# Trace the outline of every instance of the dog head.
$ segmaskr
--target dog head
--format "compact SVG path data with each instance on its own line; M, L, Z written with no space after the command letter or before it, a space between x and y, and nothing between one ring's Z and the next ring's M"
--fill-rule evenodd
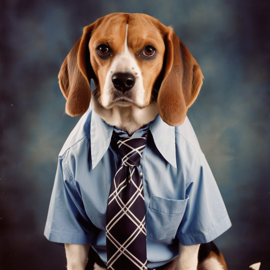
M59 74L59 82L62 92L66 99L66 113L72 116L80 116L88 109L92 93L94 105L101 113L116 108L135 108L139 111L144 111L156 105L157 110L152 110L155 117L158 112L165 123L174 126L179 125L184 121L188 108L192 105L199 93L203 79L201 69L187 48L177 37L172 27L166 27L153 17L143 14L113 13L99 19L92 24L84 28L83 34L68 54L61 67ZM93 78L96 88L91 94L90 82Z

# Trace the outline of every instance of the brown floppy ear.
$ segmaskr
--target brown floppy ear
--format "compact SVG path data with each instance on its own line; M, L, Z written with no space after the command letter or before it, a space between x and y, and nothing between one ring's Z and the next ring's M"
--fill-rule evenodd
M174 31L171 27L168 27L168 31L165 35L165 39L166 51L164 59L164 76L159 90L157 102L158 103L159 113L164 122L172 126L181 125L185 119L188 109L196 99L198 95L203 82L203 76L200 67L187 48L177 37Z
M96 78L91 65L90 60L90 55L88 45L91 35L93 29L95 25L95 23L84 28L83 35L75 44L65 59L61 67L58 75L60 88L63 94L66 99L66 105L65 110L67 114L73 117L80 116L86 112L89 106L91 97L90 78Z

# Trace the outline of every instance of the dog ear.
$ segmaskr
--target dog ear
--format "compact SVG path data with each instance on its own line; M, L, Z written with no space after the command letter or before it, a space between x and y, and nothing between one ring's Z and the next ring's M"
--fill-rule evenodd
M65 59L61 67L58 75L60 87L63 94L66 99L66 105L65 110L67 114L73 117L80 116L86 112L89 106L91 97L91 93L90 82L91 78L96 78L90 62L90 53L88 48L88 44L91 36L92 30L94 29L95 23L84 28L82 37L77 41Z
M176 126L181 124L184 122L188 109L196 99L198 95L203 82L203 75L199 66L187 48L177 37L174 31L171 27L168 27L168 31L165 35L165 40L166 50L164 60L164 74L159 91L157 101L160 115L164 122L172 126Z

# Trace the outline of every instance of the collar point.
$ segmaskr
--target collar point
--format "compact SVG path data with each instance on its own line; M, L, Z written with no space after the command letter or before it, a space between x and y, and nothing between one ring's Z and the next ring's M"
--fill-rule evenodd
M171 163L172 166L176 169L177 169L177 164L175 163Z

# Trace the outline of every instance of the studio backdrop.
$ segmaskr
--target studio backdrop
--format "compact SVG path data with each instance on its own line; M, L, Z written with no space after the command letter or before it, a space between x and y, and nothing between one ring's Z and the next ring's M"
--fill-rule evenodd
M100 17L113 12L145 13L157 18L164 24L173 27L177 35L189 49L201 67L205 79L199 97L189 111L188 115L217 182L232 222L232 227L215 241L225 257L229 270L247 270L249 265L258 262L262 263L261 270L270 270L270 124L270 88L270 51L270 2L250 0L174 0L162 1L147 0L143 1L125 0L74 1L68 0L1 0L0 5L0 156L0 270L31 270L66 269L64 249L62 245L52 243L46 240L43 234L56 168L58 154L66 138L79 119L67 116L64 111L65 101L59 89L57 75L63 60L81 35L83 27L93 22Z

